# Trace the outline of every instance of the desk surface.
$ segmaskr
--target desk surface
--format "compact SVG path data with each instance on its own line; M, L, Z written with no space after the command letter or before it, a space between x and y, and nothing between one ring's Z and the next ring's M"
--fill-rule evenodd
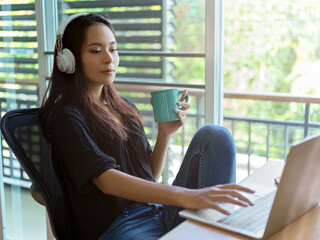
M181 239L186 240L191 240L198 239L205 240L209 239L230 240L239 240L250 239L250 238L237 234L233 233L197 222L188 220L181 224L161 238L161 240L177 240ZM311 240L320 239L320 228L317 226L320 226L320 206L310 211L270 237L269 240L300 240L302 239L307 240Z
M192 240L196 239L207 240L217 239L222 240L240 240L251 239L244 236L225 231L224 230L209 226L196 222L189 220L187 220L160 239L163 240L177 240L181 239L186 240ZM279 231L270 237L269 240L302 240L315 240L320 238L320 207L317 207L304 215L283 229Z

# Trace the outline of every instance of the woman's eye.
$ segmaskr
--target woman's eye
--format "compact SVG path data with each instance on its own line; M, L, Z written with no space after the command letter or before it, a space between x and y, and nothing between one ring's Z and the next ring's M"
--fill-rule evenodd
M111 49L111 52L117 52L117 49Z
M100 53L102 51L98 50L92 50L91 53L96 54Z

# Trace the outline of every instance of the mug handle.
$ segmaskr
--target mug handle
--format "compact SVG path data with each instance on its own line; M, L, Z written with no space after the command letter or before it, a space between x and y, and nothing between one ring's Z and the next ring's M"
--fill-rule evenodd
M189 94L187 93L185 101L186 102L190 101L189 100ZM178 98L180 94L183 93L184 90L179 90L178 93ZM184 110L184 107L182 107L178 106L178 107L180 110Z

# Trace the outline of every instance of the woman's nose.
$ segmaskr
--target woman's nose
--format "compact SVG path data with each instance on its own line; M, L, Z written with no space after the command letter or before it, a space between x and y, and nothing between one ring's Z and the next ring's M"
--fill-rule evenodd
M104 63L108 63L113 62L113 58L111 54L107 51L106 51L104 55L104 60L103 58Z

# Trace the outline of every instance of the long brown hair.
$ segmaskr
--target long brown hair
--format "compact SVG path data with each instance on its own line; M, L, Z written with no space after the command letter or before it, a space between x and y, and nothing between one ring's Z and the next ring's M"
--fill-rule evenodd
M51 77L45 96L49 97L43 99L39 117L43 133L47 140L49 139L49 128L52 116L57 108L62 105L73 105L83 114L89 127L95 136L105 136L109 133L108 137L126 141L128 131L125 127L115 122L109 114L99 106L95 99L88 93L86 82L86 78L82 70L81 50L85 40L87 30L92 25L100 23L106 24L115 35L114 29L111 23L103 17L97 14L88 14L76 18L69 23L64 32L63 39L63 47L71 50L75 57L76 66L74 74L67 74L60 71L56 64L57 49L55 50L53 71ZM130 104L119 96L113 84L103 86L101 95L104 101L106 101L110 110L126 117L140 127L142 127L142 120L137 110L133 108Z

